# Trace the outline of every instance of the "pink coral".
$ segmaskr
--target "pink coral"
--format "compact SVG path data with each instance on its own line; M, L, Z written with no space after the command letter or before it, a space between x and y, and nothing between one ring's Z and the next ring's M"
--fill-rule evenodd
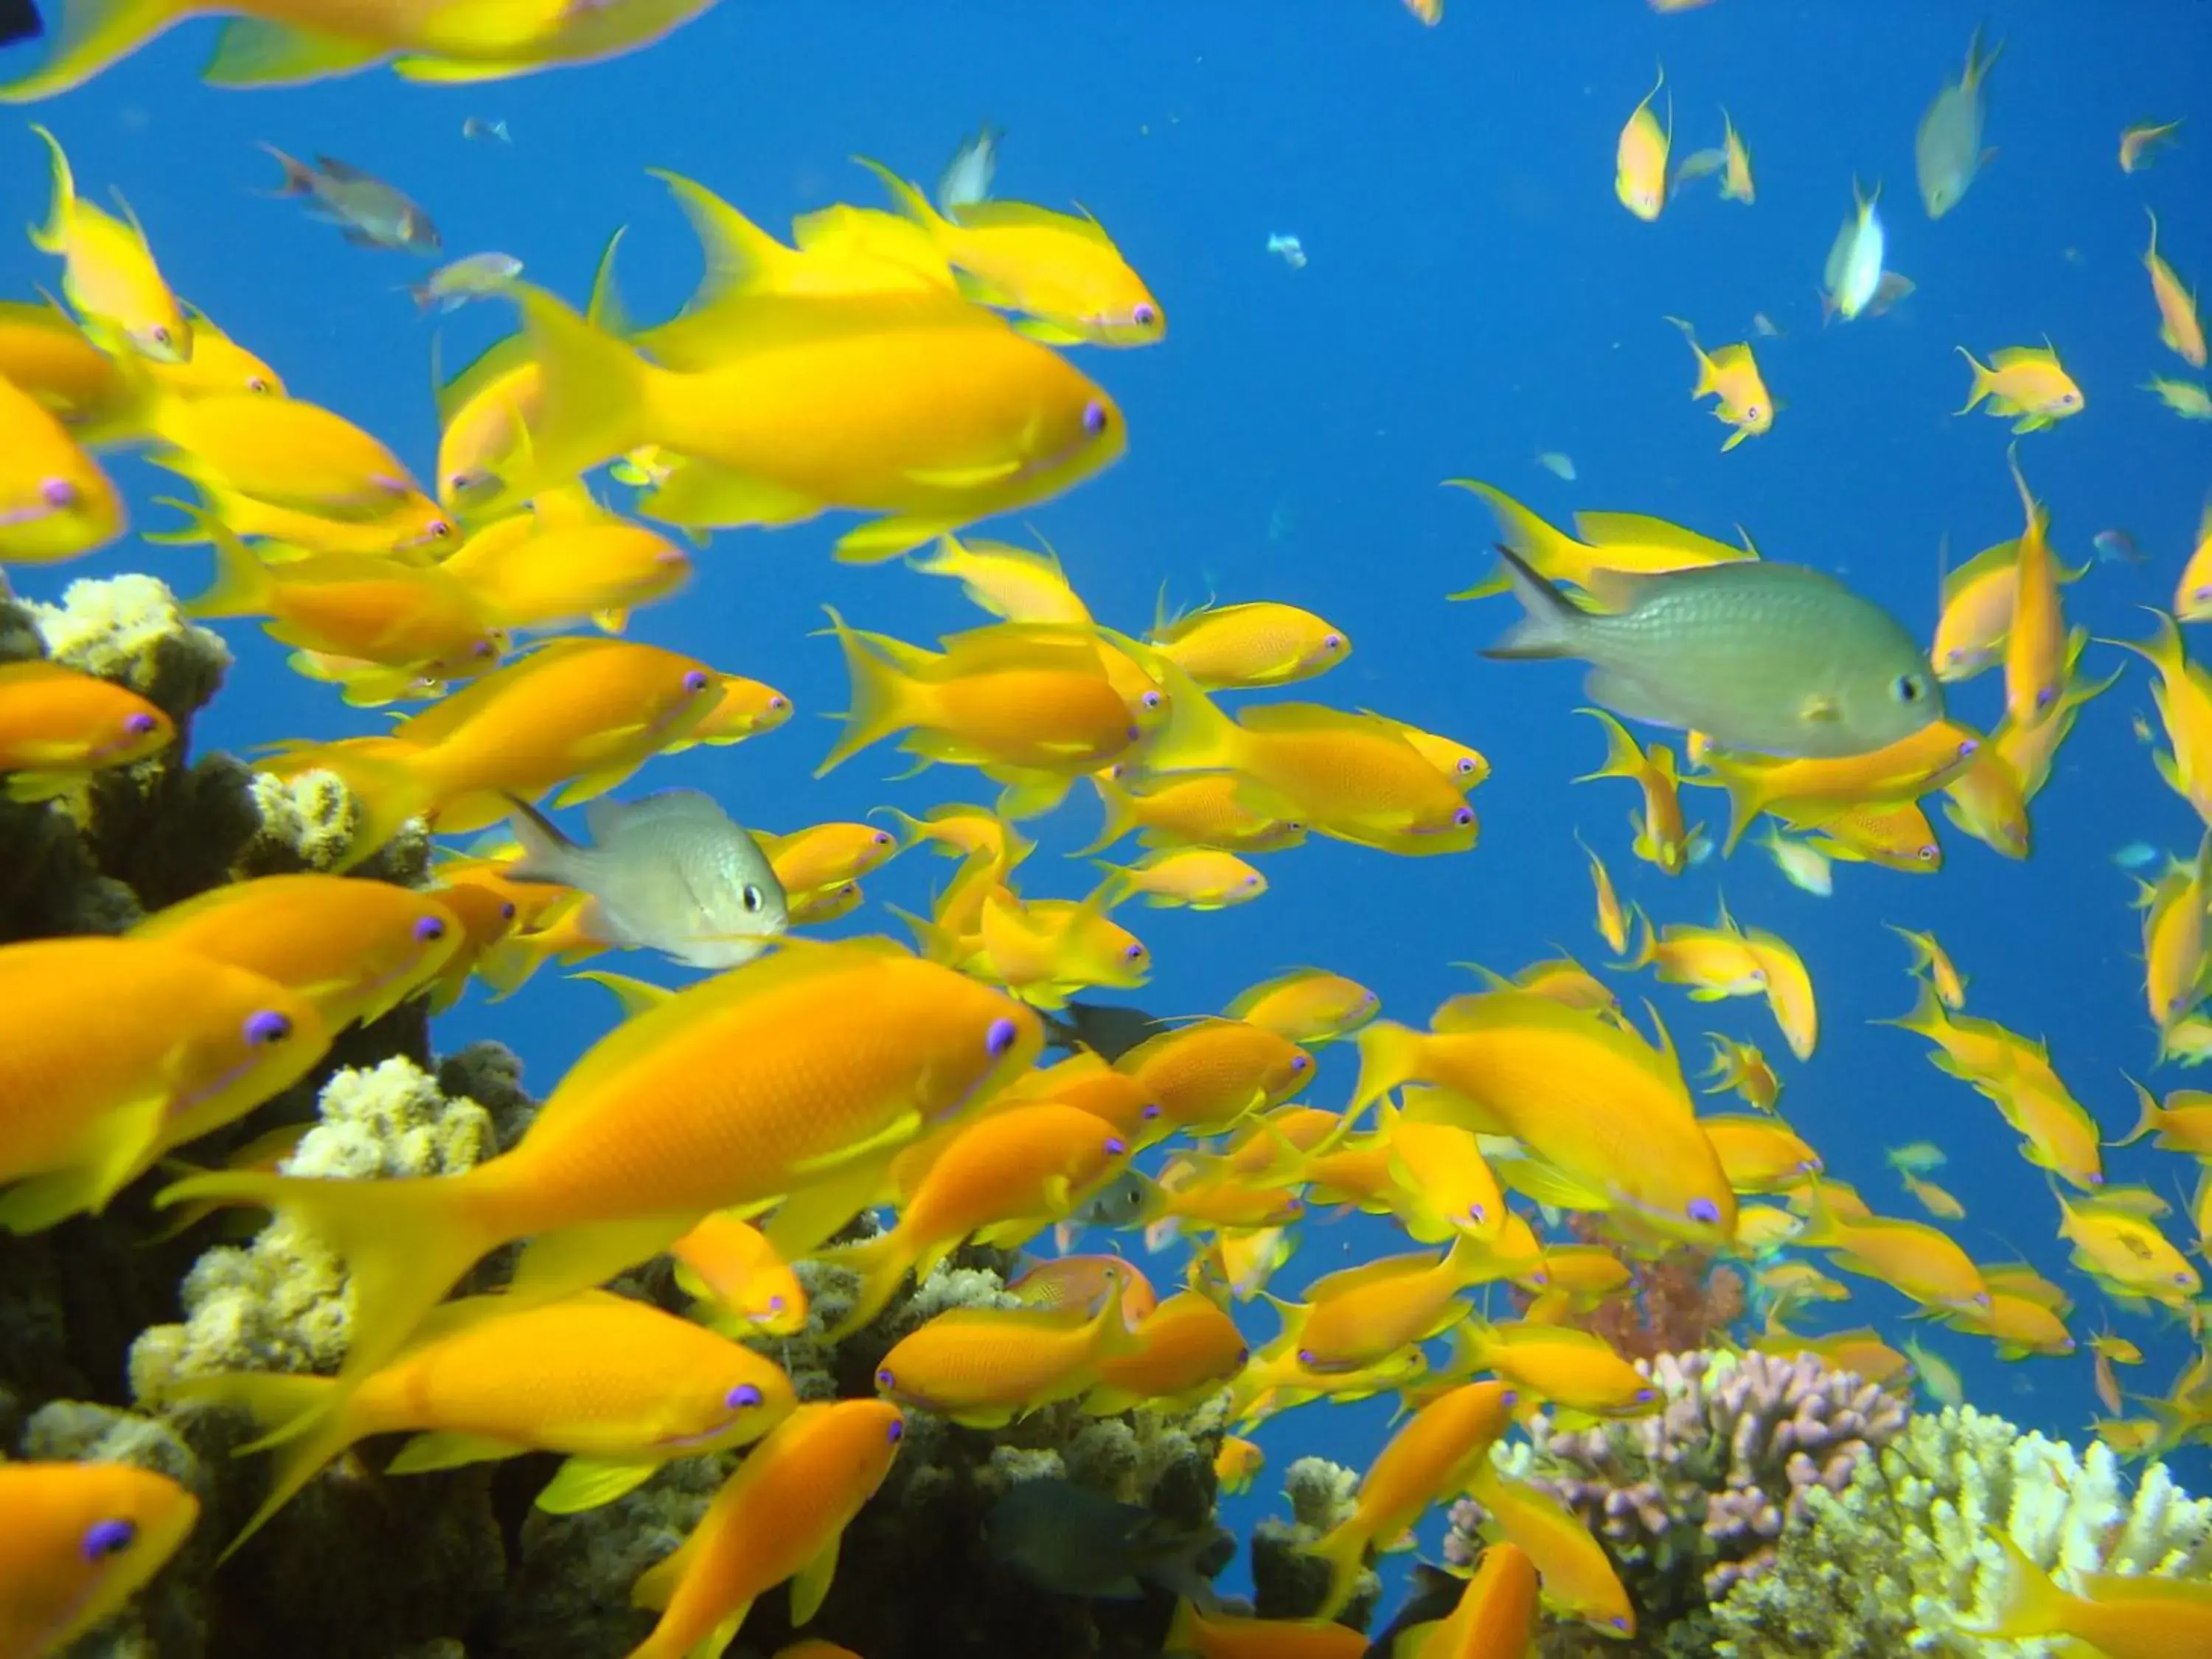
M1658 1414L1575 1431L1559 1430L1542 1413L1528 1425L1529 1443L1502 1455L1510 1470L1548 1490L1584 1517L1608 1547L1642 1613L1655 1616L1717 1600L1771 1562L1774 1543L1815 1484L1840 1492L1861 1455L1900 1433L1910 1414L1905 1399L1803 1353L1790 1361L1759 1353L1698 1352L1638 1362L1667 1401ZM1455 1509L1447 1559L1468 1559L1480 1509L1468 1503Z

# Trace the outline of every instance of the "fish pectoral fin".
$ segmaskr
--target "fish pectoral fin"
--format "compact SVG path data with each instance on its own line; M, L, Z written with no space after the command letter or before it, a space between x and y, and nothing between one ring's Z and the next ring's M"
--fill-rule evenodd
M824 1548L795 1574L790 1583L790 1619L794 1628L803 1627L815 1617L828 1593L836 1569L841 1537L833 1537Z
M908 481L930 488L951 489L974 489L1000 481L1019 471L1022 463L1018 458L1009 457L1000 460L963 466L907 469L900 475Z
M162 1149L160 1138L167 1115L168 1100L157 1095L128 1103L106 1115L99 1142L82 1162L17 1182L0 1197L0 1228L20 1234L41 1231L78 1212L97 1212L122 1188L154 1161Z
M574 1514L604 1505L629 1492L649 1478L661 1465L653 1461L609 1461L573 1456L565 1461L556 1475L534 1500L537 1509L552 1514Z
M1586 700L1601 705L1623 718L1659 726L1679 728L1682 722L1665 711L1659 700L1644 687L1609 668L1593 668L1585 678L1583 689Z
M771 1249L784 1261L810 1256L858 1213L875 1202L884 1176L884 1163L881 1160L856 1164L791 1194L761 1228Z
M396 59L392 66L394 73L404 79L419 83L459 84L512 78L539 66L525 62L485 62L410 55Z
M231 88L294 83L347 73L372 66L389 54L387 47L329 36L254 18L235 18L225 25L203 78L210 85Z
M1085 337L1054 322L1034 317L1026 317L1012 324L1015 332L1041 343L1054 346L1066 346L1085 343Z
M476 1462L501 1460L522 1455L529 1447L481 1435L442 1431L427 1431L410 1437L385 1468L386 1474L406 1474L446 1469Z
M1832 696L1823 693L1814 693L1808 696L1800 706L1799 718L1805 722L1818 724L1834 723L1841 719L1842 711L1839 704Z
M961 522L895 515L874 520L846 533L834 544L833 555L839 562L852 563L875 563L896 558L961 527Z

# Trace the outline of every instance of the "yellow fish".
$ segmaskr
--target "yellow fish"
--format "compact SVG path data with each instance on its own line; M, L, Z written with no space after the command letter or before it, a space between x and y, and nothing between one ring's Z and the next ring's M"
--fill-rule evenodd
M128 224L79 198L63 147L46 128L34 125L31 129L49 147L53 202L45 227L32 231L33 246L64 259L62 291L81 316L112 329L143 356L157 363L182 364L191 359L194 337L191 324L159 270L143 231L132 215Z
M1714 417L1735 428L1721 447L1725 453L1747 438L1765 434L1772 427L1775 408L1747 342L1720 347L1710 356L1699 346L1691 325L1680 318L1668 317L1686 337L1698 363L1698 374L1692 395L1693 401L1710 395L1717 398Z
M2192 294L2157 252L2157 220L2154 211L2146 209L2151 222L2150 242L2143 258L2160 319L2160 340L2196 368L2203 368L2207 362L2207 341Z
M1668 168L1671 137L1671 96L1667 128L1663 130L1649 106L1665 81L1662 64L1657 80L1621 129L1617 143L1615 191L1618 200L1637 217L1648 222L1657 220L1662 211L1668 187Z
M2086 405L2084 395L2060 362L2055 349L2047 343L2043 347L2008 347L1994 351L1989 364L1982 364L1963 346L1956 349L1968 362L1973 374L1968 403L1955 413L1964 415L1987 400L1989 414L2000 418L2016 418L2012 430L2026 432L2050 428L2059 420L2079 414Z

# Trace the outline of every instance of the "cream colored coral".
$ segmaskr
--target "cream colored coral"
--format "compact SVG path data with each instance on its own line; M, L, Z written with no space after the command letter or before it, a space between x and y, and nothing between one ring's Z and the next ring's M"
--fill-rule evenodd
M317 1237L288 1217L278 1216L245 1248L218 1247L200 1256L179 1287L185 1322L151 1327L133 1343L128 1365L134 1396L143 1404L160 1404L174 1381L224 1370L334 1370L344 1357L350 1327L343 1263ZM296 1176L356 1179L453 1173L475 1165L495 1150L490 1116L475 1100L441 1095L434 1079L404 1057L393 1056L372 1069L343 1069L332 1075L319 1096L321 1122L305 1135L283 1171Z
M1941 1655L1947 1659L2040 1659L2060 1650L2050 1641L1996 1642L1960 1633L1960 1627L1990 1621L2006 1569L1985 1531L1998 1527L2067 1586L2080 1571L2155 1574L2202 1580L2212 1577L2212 1501L2189 1498L2154 1465L2130 1491L2108 1448L2094 1443L2086 1454L1967 1407L1921 1417L1878 1458L1863 1460L1842 1496L1814 1490L1765 1576L1741 1584L1715 1608L1722 1659L1846 1659L1868 1653Z

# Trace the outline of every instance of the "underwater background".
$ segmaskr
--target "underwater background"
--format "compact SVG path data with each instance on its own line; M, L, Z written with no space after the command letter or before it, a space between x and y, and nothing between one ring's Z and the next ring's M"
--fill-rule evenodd
M2139 638L2171 595L2212 483L2212 424L2179 420L2140 384L2172 371L2141 269L2146 204L2160 210L2160 251L2185 275L2212 270L2212 30L2195 0L1855 6L1728 0L1668 16L1629 0L1455 5L1434 28L1383 0L1208 5L722 3L656 46L611 61L471 87L421 86L374 73L246 94L200 84L208 25L185 26L70 93L0 121L0 223L40 222L50 186L26 112L61 139L87 197L124 192L175 288L284 373L291 393L341 410L428 476L438 439L432 347L448 373L513 326L498 299L426 320L399 289L428 269L404 253L351 246L280 199L264 143L343 158L410 194L443 228L446 255L503 249L538 283L580 305L606 236L627 226L616 270L631 315L670 314L699 279L698 245L647 167L694 178L769 228L832 202L880 203L856 153L927 181L981 122L1004 128L997 194L1094 213L1172 319L1158 347L1078 356L1127 414L1128 454L1098 477L984 532L1048 539L1097 618L1140 633L1156 610L1268 599L1310 608L1350 635L1352 656L1302 695L1452 734L1489 758L1478 848L1416 859L1322 839L1265 857L1266 896L1223 912L1127 910L1156 966L1126 1001L1165 1018L1218 1010L1248 984L1302 963L1351 975L1409 1024L1445 996L1564 951L1656 1007L1690 1062L1715 1030L1779 1054L1788 1122L1885 1212L1913 1215L1882 1151L1934 1139L1966 1218L1948 1228L1978 1261L2025 1258L2073 1294L2078 1339L2112 1324L2145 1352L2130 1390L2157 1395L2197 1349L2175 1317L2118 1310L2068 1263L2049 1185L1986 1103L1925 1063L1923 1041L1884 1024L1912 1004L1899 926L1935 932L1970 979L1972 1011L2036 1037L2110 1139L2135 1123L2131 1075L2159 1091L2191 1085L2146 1017L2130 842L2190 858L2203 829L2130 726L2155 716L2142 664L2093 644L2090 668L2125 674L2086 708L2033 811L2033 856L2008 860L1943 824L1939 874L1838 863L1832 897L1793 887L1754 840L1672 878L1629 854L1629 786L1573 781L1604 758L1571 665L1482 660L1516 611L1508 600L1446 601L1493 568L1492 515L1446 477L1488 480L1555 523L1590 509L1642 512L1836 574L1928 637L1944 563L2017 532L2002 423L1962 415L1969 350L2051 340L2087 396L2084 413L2018 445L2063 562L2094 565L2063 602L2096 637ZM682 599L641 611L629 635L775 684L799 710L781 732L655 760L626 793L690 785L757 830L978 799L972 775L869 751L817 779L848 684L823 613L916 641L977 624L955 584L831 562L828 521L716 534ZM1718 905L1797 947L1821 1001L1817 1055L1791 1063L1757 1000L1707 1003L1606 966L1578 834L1656 921L1710 922ZM288 670L285 647L226 622L234 665L192 734L201 752L379 732L386 721ZM1752 145L1759 198L1749 210L1688 185L1655 224L1624 213L1608 187L1619 125L1663 62L1677 155L1718 141L1722 105ZM508 1000L474 989L434 1021L433 1047L505 1043L540 1097L612 1022L605 991L546 972ZM1990 87L1989 160L1964 203L1932 222L1913 198L1913 129L1977 24L2005 49ZM2077 1443L2098 1415L2087 1353L2003 1361L1984 1339L1919 1327L1977 1407ZM1274 1472L1310 1454L1361 1468L1389 1436L1390 1398L1289 1411L1255 1431L1270 1471L1218 1514L1240 1538L1280 1505ZM1882 190L1891 267L1916 286L1887 316L1823 326L1821 261L1857 183ZM1771 431L1723 453L1673 315L1711 343L1753 337L1779 410ZM144 570L187 595L208 581L208 552L131 538L65 565L10 567L18 597L54 602L70 581ZM1272 1294L1404 1245L1383 1221L1313 1214ZM888 906L923 913L951 867L911 853L866 879L865 906L821 933L904 933ZM1096 804L1084 790L1038 824L1037 889L1079 897ZM1808 1328L1873 1324L1898 1342L1912 1304L1860 1278ZM2106 1152L2111 1181L2152 1183L2187 1218L2190 1162L2142 1146ZM106 461L144 528L179 482L123 455ZM0 295L53 286L53 263L14 236L0 240ZM2149 118L2187 124L2141 173L2113 165L2120 130ZM1985 729L2003 696L1994 674L1951 690L1952 715ZM1312 1102L1340 1106L1355 1070L1350 1046L1322 1050ZM2197 1445L2167 1459L2180 1486L2212 1490L2212 1462ZM2100 558L2091 537L2124 529L2144 561ZM1164 1285L1184 1255L1123 1247ZM1718 835L1725 799L1700 788L1684 800ZM1256 1346L1276 1317L1256 1302L1237 1313ZM672 984L684 975L641 957L612 964ZM470 118L504 123L507 143L464 137ZM1420 1528L1425 1557L1442 1548L1440 1508ZM0 80L37 57L0 50Z

